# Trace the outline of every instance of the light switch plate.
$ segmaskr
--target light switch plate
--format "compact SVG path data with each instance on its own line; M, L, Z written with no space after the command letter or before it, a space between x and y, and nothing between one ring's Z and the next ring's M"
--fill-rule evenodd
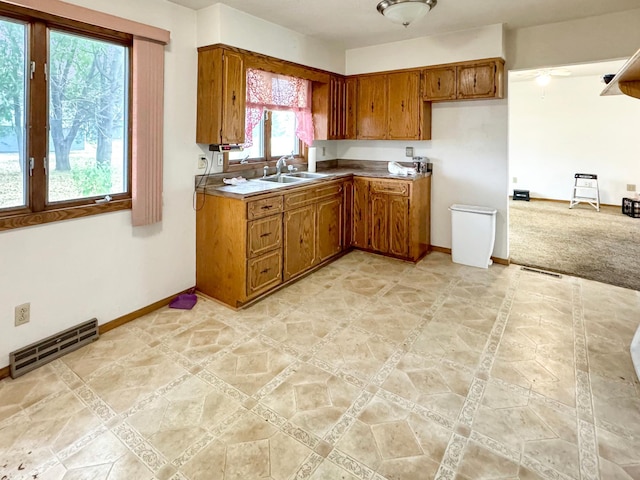
M413 157L414 155L414 151L413 147L406 147L406 151L405 153L406 157Z

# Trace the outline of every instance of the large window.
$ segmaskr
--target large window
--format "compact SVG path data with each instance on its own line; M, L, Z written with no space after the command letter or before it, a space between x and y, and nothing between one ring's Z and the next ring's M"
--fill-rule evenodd
M24 15L10 16L0 17L0 155L0 219L84 206L97 205L131 197L129 127L129 56L131 44L131 36L72 22L54 22L49 15L40 18Z

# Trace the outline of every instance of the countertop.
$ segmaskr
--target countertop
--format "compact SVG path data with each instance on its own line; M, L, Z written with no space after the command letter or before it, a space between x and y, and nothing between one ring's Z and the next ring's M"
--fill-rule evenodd
M208 185L197 189L198 192L216 196L221 196L233 198L244 199L249 197L314 185L350 176L389 179L395 179L409 181L413 181L431 176L431 172L421 173L414 175L405 176L393 175L387 172L376 169L334 168L316 172L327 176L315 179L308 179L299 182L282 184L259 181L258 179L252 179L238 185ZM234 177L234 173L229 173L228 178ZM240 176L240 174L235 174L235 176Z

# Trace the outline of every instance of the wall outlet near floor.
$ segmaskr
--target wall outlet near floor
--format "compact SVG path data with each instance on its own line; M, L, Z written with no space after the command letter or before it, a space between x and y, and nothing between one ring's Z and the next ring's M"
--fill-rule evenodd
M629 192L635 192L636 190L636 184L627 184L626 189Z
M414 155L414 151L413 147L406 147L405 152L405 156L408 157L413 157Z
M207 165L207 157L204 155L199 155L198 160L198 169L205 169Z
M517 177L513 177L512 179L512 183L515 183L513 184L517 183L518 179L517 181Z
M28 323L30 320L30 303L25 303L15 307L15 326L19 326Z

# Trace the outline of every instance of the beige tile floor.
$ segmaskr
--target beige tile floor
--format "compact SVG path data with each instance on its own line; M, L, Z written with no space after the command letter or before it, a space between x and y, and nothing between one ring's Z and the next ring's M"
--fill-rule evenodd
M416 479L518 479L579 480L640 479L640 390L627 349L640 318L640 293L570 277L559 279L497 264L486 270L452 264L449 256L433 253L417 266L360 252L354 252L246 310L237 313L203 298L192 311L162 309L102 336L99 341L20 378L0 381L0 478L53 480L142 479L200 480L231 479L393 480Z

